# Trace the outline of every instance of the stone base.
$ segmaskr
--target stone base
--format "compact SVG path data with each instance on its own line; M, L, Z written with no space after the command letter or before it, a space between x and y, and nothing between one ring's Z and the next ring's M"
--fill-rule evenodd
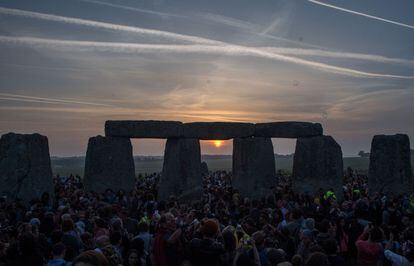
M162 174L159 185L158 194L158 200L166 200L172 195L187 201L201 198L202 183L201 164L200 143L198 139L190 139L177 138L173 139L168 139L166 144ZM192 193L192 191L199 191L196 193Z
M258 199L262 197L265 197L271 194L271 187L276 185L275 160L273 149L273 145L270 138L264 138L257 137L253 138L235 138L233 141L233 178L232 182L233 188L238 189L242 197L246 197Z
M295 151L292 178L293 190L298 193L311 194L319 193L318 192L320 188L325 192L330 189L333 189L337 198L342 200L343 194L342 184L343 182L343 167L342 150L338 143L330 136L318 136L314 137L297 139L296 147Z
M39 197L45 192L49 193L51 199L53 198L54 190L48 143L47 137L37 134L21 134L9 133L2 136L0 140L0 194L12 199L20 198L26 202Z
M89 139L88 147L85 160L84 183L86 190L92 190L101 193L109 188L116 192L121 189L127 192L134 189L136 180L135 175L135 169L130 139L126 138L96 136Z
M414 183L411 166L410 155L410 144L408 136L404 134L399 134L395 135L378 135L374 136L371 145L370 162L368 180L369 193L380 192L390 195L394 195L414 192Z

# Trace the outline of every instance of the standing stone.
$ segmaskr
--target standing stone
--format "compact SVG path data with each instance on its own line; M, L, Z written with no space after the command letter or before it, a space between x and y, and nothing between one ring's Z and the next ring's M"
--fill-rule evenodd
M209 174L208 164L204 161L201 163L201 172L203 177L206 176L210 175Z
M414 190L413 184L414 185L411 167L410 156L410 148L409 137L404 134L398 134L394 135L377 135L373 137L371 148L368 181L368 186L370 193L377 192L381 192L389 195L393 195L405 193L412 193Z
M298 193L313 194L318 193L319 189L326 191L329 189L333 189L337 199L342 199L343 195L342 187L343 171L343 166L342 151L340 145L330 136L318 136L314 137L297 139L296 147L294 157L292 180L293 190Z
M275 160L273 146L270 138L253 137L255 138L235 138L233 141L233 178L232 183L234 188L239 190L242 196L259 199L259 198L268 196L271 192L271 187L276 185Z
M164 157L163 170L159 185L158 196L158 200L166 200L172 195L184 200L189 200L199 198L201 198L202 192L201 162L200 145L199 139L193 139L176 138L172 139L167 139Z
M9 133L2 136L0 140L0 184L1 194L13 199L19 198L27 202L33 199L38 198L46 191L52 199L54 190L49 150L47 137L39 134L21 134Z
M96 136L89 139L85 162L84 182L86 190L92 190L101 193L109 188L116 192L121 189L125 191L129 191L133 189L135 185L135 169L130 139L126 138Z

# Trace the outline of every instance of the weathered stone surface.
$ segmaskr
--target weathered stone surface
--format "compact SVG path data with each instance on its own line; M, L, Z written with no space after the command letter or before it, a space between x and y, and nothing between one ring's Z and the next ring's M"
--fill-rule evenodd
M271 194L271 187L276 185L275 160L273 146L270 138L256 138L235 138L233 141L233 178L232 183L234 188L238 189L242 196L246 196L250 198L258 198L265 197Z
M254 124L248 123L219 122L195 122L193 123L187 123L183 124L183 137L188 138L195 138L205 140L225 140L235 138L251 137L254 133Z
M121 189L127 192L133 189L135 184L135 169L132 151L132 146L130 140L126 138L96 136L89 139L85 161L84 180L85 190L91 190L102 193L109 188L115 191L117 191Z
M115 137L142 138L174 138L181 137L182 133L182 123L177 121L157 121L153 120L131 121L125 120L127 121L106 121L105 126L105 135Z
M287 121L285 122L281 122L259 123L255 124L255 131L254 136L259 137L282 138L299 138L304 137L319 136L323 134L323 129L320 123L300 122L293 122Z
M209 173L208 165L207 163L203 161L201 164L201 172L202 176L207 176Z
M330 136L316 136L314 137L297 139L293 168L292 179L293 190L299 193L312 194L317 193L321 188L325 191L329 189L333 189L337 198L340 199L343 197L342 189L343 167L342 151L340 145Z
M9 133L2 136L0 140L0 193L12 199L19 198L27 202L35 198L40 198L43 193L48 192L52 199L54 190L51 167L48 143L47 137L37 134L21 134Z
M164 161L162 174L159 185L158 194L158 199L163 200L167 199L172 195L182 199L183 200L189 200L199 198L201 198L202 194L201 160L200 147L199 139L189 139L177 138L175 139L167 139L164 157Z
M370 193L375 192L382 192L389 195L394 195L402 193L410 193L414 192L414 183L412 173L410 158L410 146L409 137L404 134L398 134L394 135L377 135L373 137L371 148L368 181L368 186Z

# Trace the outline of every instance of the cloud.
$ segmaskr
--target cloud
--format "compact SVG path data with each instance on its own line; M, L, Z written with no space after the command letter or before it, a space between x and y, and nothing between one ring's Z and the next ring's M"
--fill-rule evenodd
M123 25L109 23L83 19L61 16L23 10L0 7L0 13L7 15L20 16L30 18L52 21L69 24L78 25L108 30L128 32L140 35L147 36L153 36L158 37L164 39L171 40L180 41L188 43L194 43L216 45L222 44L222 42L204 38L193 36L174 33L163 31Z
M191 53L213 55L242 56L249 56L277 61L287 62L299 65L305 66L324 71L348 76L376 78L388 78L413 79L414 76L405 76L399 75L374 73L356 70L348 68L340 67L284 55L270 52L255 48L229 44L223 45L176 45L154 44L140 44L126 43L104 42L80 41L59 40L34 38L30 37L16 37L0 36L0 42L13 45L29 45L35 47L63 50L68 49L83 51L91 51L127 53L169 53L186 54Z
M412 29L414 29L414 26L403 23L398 22L396 21L390 20L375 16L364 13L351 10L347 9L337 6L325 3L315 0L308 0L309 2L323 6L330 8L357 15L373 19L375 20L384 22L400 26Z
M409 89L394 89L390 90L384 90L374 91L366 93L354 95L340 99L331 105L327 110L327 112L332 119L342 119L350 121L371 121L377 117L381 120L385 120L385 116L394 116L401 111L402 106L411 106L411 99L414 93ZM409 115L410 112L403 112Z
M98 106L102 106L111 107L111 105L98 103L70 100L64 99L48 98L42 97L38 97L23 95L14 94L6 93L0 93L0 100L16 101L23 102L34 102L38 103L59 104L74 104L79 105Z
M183 18L184 16L168 13L145 9L139 8L110 3L108 2L104 2L93 0L78 0L80 1L90 3L107 6L122 9L136 12L150 14L160 16L163 18L175 17L178 18Z

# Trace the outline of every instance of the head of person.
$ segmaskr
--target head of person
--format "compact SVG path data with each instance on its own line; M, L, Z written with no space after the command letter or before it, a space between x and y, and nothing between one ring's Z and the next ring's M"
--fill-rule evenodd
M168 212L168 213L163 214L160 219L159 223L161 228L169 230L175 230L176 228L176 223L174 215L172 213Z
M149 231L149 227L147 223L143 221L141 221L138 225L138 229L139 233L149 232L147 231Z
M331 225L329 220L325 219L323 220L322 221L319 226L319 232L324 233L328 233L329 230Z
M65 255L66 248L64 244L62 243L58 243L54 245L53 245L52 249L52 253L53 257L56 257L63 258Z
M411 227L403 231L403 241L402 248L403 256L412 263L414 260L414 229Z
M88 232L86 232L82 234L81 237L82 242L87 250L94 249L96 244L95 241L94 236L90 233Z
M286 253L281 249L280 249L271 248L267 250L266 254L268 262L268 265L273 266L279 265L278 264L286 261Z
M207 219L201 228L201 232L203 236L203 237L212 238L216 236L219 228L219 226L216 220L212 219Z
M145 244L144 240L138 237L133 239L130 244L130 248L134 250L139 254L140 254L144 253L145 245Z
M134 249L133 249L128 252L127 259L128 266L134 266L139 265L139 260L140 260L138 251Z
M301 241L305 244L306 244L310 243L314 241L314 235L313 231L312 231L308 229L304 229L306 230L302 230L300 236Z
M262 231L256 231L256 232L252 234L252 237L255 242L256 246L259 247L263 246L263 245L265 241L266 236L264 232Z
M75 266L110 266L109 262L103 254L96 251L90 250L82 253L77 257L73 260L72 265Z
M113 245L120 245L122 242L122 236L121 232L117 231L115 231L110 234L110 243Z
M328 258L324 253L320 252L315 252L311 254L310 255L306 261L305 265L308 266L329 266L329 262Z
M291 260L292 265L295 266L302 266L303 264L303 259L301 255L297 254L293 256Z
M73 219L66 219L68 220L63 220L62 223L62 231L65 232L63 233L68 232L74 229L74 224L72 220Z
M381 242L383 239L383 231L378 227L374 227L370 230L369 235L369 237L370 241L375 242Z
M107 235L103 235L96 238L96 246L100 249L101 249L109 245L110 245L110 239Z
M327 255L335 255L337 252L337 245L338 245L336 240L331 238L324 241L323 240L322 247L323 249Z

